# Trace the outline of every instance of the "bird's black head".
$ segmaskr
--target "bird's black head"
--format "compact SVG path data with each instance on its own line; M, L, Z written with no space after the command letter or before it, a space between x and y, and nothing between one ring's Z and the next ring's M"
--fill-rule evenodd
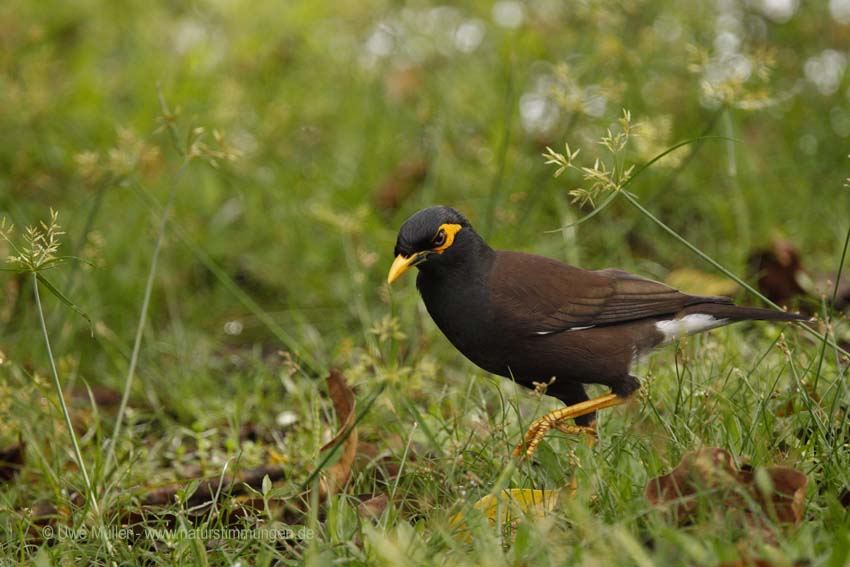
M419 211L405 221L398 234L394 252L396 257L388 275L388 283L392 283L412 266L418 266L425 262L438 262L459 253L465 244L474 239L478 239L467 219L455 209L444 206L434 206Z

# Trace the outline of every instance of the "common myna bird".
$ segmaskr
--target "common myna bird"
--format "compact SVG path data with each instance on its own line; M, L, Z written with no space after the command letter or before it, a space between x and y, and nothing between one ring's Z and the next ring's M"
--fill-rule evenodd
M465 356L486 371L512 379L525 386L555 378L546 391L568 406L551 412L533 423L514 453L532 455L547 431L553 427L567 433L594 432L595 411L622 404L641 387L638 379L630 374L630 366L642 353L683 336L744 320L806 321L803 315L736 305L727 297L689 295L663 284L617 269L590 271L537 255L491 249L459 211L441 205L421 210L405 221L399 232L394 250L395 258L387 276L390 284L415 265L419 270L416 282L429 314L451 343ZM589 400L583 385L591 383L610 386L610 393Z

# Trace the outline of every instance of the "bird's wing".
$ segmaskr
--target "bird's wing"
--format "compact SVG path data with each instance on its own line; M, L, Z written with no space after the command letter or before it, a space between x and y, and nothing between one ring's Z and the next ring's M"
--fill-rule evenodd
M675 314L686 306L698 303L732 303L728 298L695 296L686 294L668 286L621 270L611 269L590 272L544 257L512 252L499 252L490 279L489 290L496 317L510 319L512 327L527 335L543 335L567 330L619 323L640 319Z

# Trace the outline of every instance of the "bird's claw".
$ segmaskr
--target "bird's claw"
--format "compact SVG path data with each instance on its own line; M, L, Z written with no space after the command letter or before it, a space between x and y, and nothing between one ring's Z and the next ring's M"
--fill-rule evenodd
M582 433L587 434L591 447L597 437L595 427L574 425L566 422L572 419L595 412L600 409L622 404L626 400L613 394L607 394L597 398L555 410L548 413L534 422L526 432L521 443L512 452L513 457L532 457L538 446L548 431L554 428L568 434Z

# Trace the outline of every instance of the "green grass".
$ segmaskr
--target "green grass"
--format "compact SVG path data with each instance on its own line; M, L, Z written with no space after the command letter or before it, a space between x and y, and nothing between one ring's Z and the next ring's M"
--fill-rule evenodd
M91 501L60 406L30 274L0 273L0 450L23 443L24 465L0 491L0 564L234 564L719 565L757 556L776 564L847 565L850 543L847 361L836 348L794 326L739 324L662 349L635 369L645 386L634 403L602 413L597 447L550 433L533 462L514 462L509 456L525 425L557 403L476 369L449 345L427 316L409 276L388 289L385 280L397 228L406 217L427 204L446 203L461 209L496 247L536 252L591 268L617 266L661 280L682 266L717 273L705 256L751 285L747 255L778 237L794 241L809 272L835 275L846 260L848 80L840 67L834 86L817 65L850 48L846 26L830 16L826 3L802 3L786 22L747 3L685 5L667 0L568 4L528 2L519 28L501 27L489 2L468 2L449 8L427 3L355 2L145 3L137 6L9 0L0 7L0 213L18 233L57 210L65 232L58 254L83 258L40 273L92 320L92 326L42 285L40 302L70 420L95 492ZM685 453L704 446L725 447L742 463L791 466L808 474L805 518L799 525L748 531L711 504L693 525L679 527L643 499L646 480L670 471ZM312 481L337 422L323 380L329 368L340 367L357 392L361 449L347 490L319 503ZM590 184L573 170L555 179L541 154L568 141L581 165L639 166L678 142L706 136L647 168L597 215L564 231L592 210L571 203L570 191ZM481 497L508 487L560 490L576 479L576 494L563 493L556 512L507 527L490 524L470 508ZM229 475L265 464L279 467L281 478L252 497L221 491L213 508L192 509L193 479ZM597 143L627 108L642 127L624 150L613 155ZM832 338L847 333L846 315L822 309L818 330ZM158 507L143 504L152 490L184 481L178 500ZM376 519L358 512L361 499L384 493L390 503ZM753 71L743 82L716 77L742 61ZM472 541L452 534L451 518L464 513ZM736 52L721 56L726 31L741 39ZM119 401L129 383L128 404L118 430ZM286 527L293 536L272 542L269 530ZM741 291L736 300L757 305L760 299ZM420 179L403 173L426 163ZM0 239L0 257L13 254Z

